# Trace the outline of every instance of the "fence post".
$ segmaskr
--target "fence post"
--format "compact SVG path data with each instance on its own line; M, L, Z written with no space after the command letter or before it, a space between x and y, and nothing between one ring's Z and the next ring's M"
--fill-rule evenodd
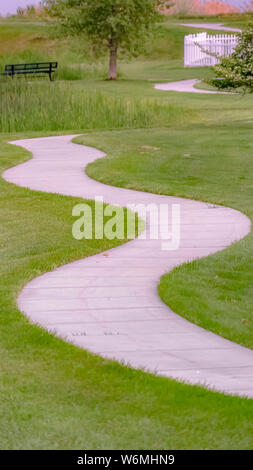
M212 66L220 62L219 59L204 52L201 48L209 52L217 54L221 57L226 57L232 54L238 42L238 37L235 35L209 35L205 32L203 33L192 34L184 36L184 66L186 67L193 66Z

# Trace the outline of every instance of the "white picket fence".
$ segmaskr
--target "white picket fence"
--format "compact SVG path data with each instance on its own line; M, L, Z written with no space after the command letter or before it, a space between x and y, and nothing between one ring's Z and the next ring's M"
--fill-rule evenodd
M185 36L184 43L184 67L205 66L212 66L219 63L219 59L206 53L205 51L217 54L221 57L227 56L231 55L237 45L238 39L238 35L209 35L205 32L203 33L193 34Z

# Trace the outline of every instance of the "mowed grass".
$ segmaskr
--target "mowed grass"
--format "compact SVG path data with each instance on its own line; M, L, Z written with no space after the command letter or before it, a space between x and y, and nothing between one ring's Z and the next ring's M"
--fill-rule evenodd
M87 175L104 183L161 194L180 196L225 205L240 210L253 219L252 201L253 191L253 172L252 153L253 147L252 124L245 122L226 125L208 125L152 130L148 132L141 130L97 133L80 137L76 141L99 148L107 153L108 157L98 160L87 167ZM225 251L212 256L177 268L162 278L159 288L160 296L174 311L195 323L218 334L253 349L253 327L252 296L253 274L252 268L253 258L252 249L253 239L252 234L245 239ZM142 150L147 146L151 148Z
M0 179L1 223L0 239L1 262L0 271L0 347L2 370L0 413L0 443L2 449L113 449L253 449L253 400L227 396L134 370L103 359L64 342L29 322L17 309L16 300L19 291L31 279L62 264L109 249L114 242L76 242L71 236L73 205L81 200L26 190L7 183ZM207 69L182 69L182 36L187 29L171 24L171 30L166 21L147 53L129 63L120 62L121 80L114 83L102 80L95 61L93 79L86 75L84 80L49 84L41 79L0 83L1 130L12 134L1 136L0 147L1 171L30 157L24 150L5 144L9 140L46 135L46 130L54 134L64 133L77 134L86 128L85 137L80 141L106 151L109 157L89 167L88 171L94 178L103 179L106 183L166 194L174 194L220 202L245 210L250 216L251 175L250 145L252 117L252 97L210 96L158 92L153 86L154 82L207 76L211 72ZM169 283L161 293L166 302L181 314L193 316L192 321L199 322L198 310L204 291L203 281L209 288L205 301L216 302L219 292L223 289L219 299L219 314L210 327L223 329L220 334L234 334L235 340L251 346L250 327L252 320L250 314L251 236L225 252L194 264L181 267L162 280ZM17 50L18 41L13 37L11 55L7 48L2 50L1 65L11 57L21 61L25 58L45 57L59 59L73 69L89 62L85 44L83 54L65 41L56 40L57 50L44 48L50 39L48 35L41 42L40 47L31 48L29 44ZM223 313L231 307L232 328L224 322ZM243 323L239 306L244 307L248 303ZM158 147L156 151L139 149L143 145ZM231 281L232 268L234 276L238 269L238 284ZM34 28L39 26L22 24L23 31ZM175 296L171 305L171 282ZM191 153L191 158L185 159L181 153ZM189 312L182 307L189 304ZM211 303L207 308L213 313ZM214 272L218 277L215 284ZM12 31L19 27L15 24Z
M1 402L0 438L2 449L166 449L170 448L185 449L253 449L253 401L245 398L231 397L205 390L200 387L181 384L174 381L131 369L103 359L64 342L31 323L17 309L16 298L19 291L29 280L64 263L114 247L114 242L94 241L76 242L71 236L72 208L79 200L73 198L35 192L7 183L1 178L0 183L1 209L1 285L0 306ZM28 153L21 149L5 144L8 139L30 137L34 135L13 135L1 137L0 146L1 171L28 158Z

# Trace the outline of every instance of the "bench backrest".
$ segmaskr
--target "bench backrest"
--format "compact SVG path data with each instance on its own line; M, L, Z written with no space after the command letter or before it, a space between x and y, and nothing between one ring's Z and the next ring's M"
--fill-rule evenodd
M57 62L46 62L42 63L35 63L17 64L13 64L9 65L9 64L5 66L5 70L6 72L19 71L23 71L36 70L40 71L49 70L54 70L57 68L58 64Z

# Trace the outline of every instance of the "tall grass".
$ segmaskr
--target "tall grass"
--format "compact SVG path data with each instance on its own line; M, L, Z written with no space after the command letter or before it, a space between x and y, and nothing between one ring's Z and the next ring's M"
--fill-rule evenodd
M164 104L159 100L154 100L108 96L97 91L88 91L82 86L68 83L30 82L14 78L0 82L0 132L47 131L77 129L94 129L150 127L170 124L186 118L192 112L176 105Z
M46 52L33 49L26 49L10 54L0 55L0 72L3 71L6 64L25 63L41 62L58 61L58 67L54 77L59 80L83 80L89 78L102 78L106 77L106 66L105 61L97 60L93 63L87 59L85 60L83 55L82 55L76 51L71 51L67 50L59 52L55 51L44 53Z

